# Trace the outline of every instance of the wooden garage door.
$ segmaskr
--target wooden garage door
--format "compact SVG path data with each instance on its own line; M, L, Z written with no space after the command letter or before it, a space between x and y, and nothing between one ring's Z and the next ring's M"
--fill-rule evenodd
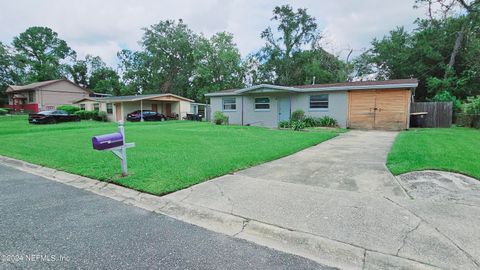
M408 128L408 116L409 106L410 90L367 90L363 91L349 91L349 127L359 129L399 130Z

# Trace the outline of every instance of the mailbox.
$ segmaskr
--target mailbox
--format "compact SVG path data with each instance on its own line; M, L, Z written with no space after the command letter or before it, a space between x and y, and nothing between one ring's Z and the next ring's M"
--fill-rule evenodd
M122 133L119 132L97 136L93 137L92 140L93 148L97 150L102 150L109 149L121 146L124 144L124 139Z

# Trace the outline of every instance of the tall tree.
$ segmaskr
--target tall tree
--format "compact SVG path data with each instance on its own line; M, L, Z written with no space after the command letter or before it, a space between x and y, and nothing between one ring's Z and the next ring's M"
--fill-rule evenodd
M92 74L101 69L107 68L107 66L99 56L86 55L84 60L79 60L76 59L72 65L67 68L74 82L78 84L83 87L88 87L88 88L92 87L90 80Z
M465 14L438 19L417 20L417 28L411 32L407 32L402 28L397 28L381 39L373 39L371 48L355 60L357 75L361 77L380 79L394 79L416 77L421 81L416 91L416 100L424 100L451 97L462 99L479 92L477 59L480 53L479 46L480 31L470 32L463 43L461 52L455 56L455 64L451 67L452 48L456 42L457 32L465 22Z
M198 38L181 19L177 22L172 20L162 21L146 29L141 43L146 52L151 59L149 63L151 70L154 74L153 81L150 86L150 89L145 89L146 92L170 92L185 96L187 93L194 66L194 45Z
M123 89L124 87L121 81L120 77L116 71L109 67L105 66L100 68L93 70L89 79L88 88L94 90L95 92L106 93L118 96L123 94Z
M246 62L248 73L247 78L254 83L271 83L283 85L290 85L310 83L314 81L317 83L337 82L346 80L349 71L348 66L336 57L323 50L319 45L319 41L321 36L317 28L316 19L308 14L306 9L297 9L296 11L288 5L274 7L272 20L276 24L275 31L270 27L266 28L260 35L266 42L265 46L256 54L249 57Z
M152 57L147 52L141 51L133 51L124 49L117 54L120 62L119 64L120 72L122 75L122 80L125 85L124 93L129 94L137 94L151 92L156 92L152 90L159 89L156 91L160 93L159 84L154 81L158 81L157 74L153 72L152 65Z
M41 81L55 79L65 75L67 71L65 61L71 59L75 56L75 52L69 47L65 41L59 38L57 33L46 27L40 27L36 26L29 28L24 32L15 37L13 41L13 46L16 52L16 61L25 65L25 68L28 75L27 81Z
M261 37L266 40L266 46L256 55L265 65L259 69L263 75L263 80L282 85L291 85L293 79L291 71L293 54L300 51L306 44L314 43L321 37L317 30L316 19L308 14L306 9L297 9L295 12L292 7L288 5L274 7L272 20L277 24L275 33L270 26L261 33Z
M204 101L204 93L213 92L230 88L237 88L243 86L243 82L244 74L241 61L241 57L238 49L233 41L233 34L222 32L214 35L209 39L202 37L199 38L194 51L195 59L195 68L193 74L192 86L190 89L190 96L200 101Z
M459 26L459 28L456 32L456 37L451 50L448 63L445 70L444 79L447 79L448 76L453 73L455 62L460 51L464 43L465 36L472 32L478 31L478 21L480 13L480 0L474 0L470 1L466 0L416 0L416 5L424 5L428 7L428 14L431 21L434 22L441 20L447 20L449 16L456 8L460 8L465 15L462 16L463 21ZM440 13L440 19L435 16L436 13Z

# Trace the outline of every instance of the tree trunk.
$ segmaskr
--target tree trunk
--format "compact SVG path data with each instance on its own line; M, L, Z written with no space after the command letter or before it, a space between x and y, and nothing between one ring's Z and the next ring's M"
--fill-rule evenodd
M447 77L449 72L452 70L455 63L456 58L462 45L462 43L464 36L465 32L465 28L463 25L461 29L457 34L456 40L450 57L450 59L447 68L445 72L444 77L445 78Z

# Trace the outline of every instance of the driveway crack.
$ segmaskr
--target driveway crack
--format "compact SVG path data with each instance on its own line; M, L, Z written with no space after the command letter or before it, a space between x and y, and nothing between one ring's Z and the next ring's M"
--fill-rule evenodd
M401 250L402 249L403 249L406 244L406 241L409 235L418 229L420 225L420 224L424 221L420 220L417 225L406 233L402 240L402 244L401 245L398 249L396 253L396 256L398 256Z
M214 181L212 183L216 186L220 193L222 197L226 198L227 200L230 204L231 205L230 214L233 214L234 206L234 204L230 197L226 195L220 185Z
M436 227L431 224L426 220L425 219L406 207L400 204L385 196L384 197L384 198L393 204L407 211L418 218L423 222L427 224L433 228L459 250L470 260L471 260L474 265L478 267L480 267L480 263L469 253L464 249L457 244L456 242L441 231Z
M233 235L233 237L235 237L244 231L244 230L250 221L249 219L244 219L242 222L242 226L241 230Z
M364 251L362 262L362 270L365 269L366 263L366 255L367 251L365 248Z

